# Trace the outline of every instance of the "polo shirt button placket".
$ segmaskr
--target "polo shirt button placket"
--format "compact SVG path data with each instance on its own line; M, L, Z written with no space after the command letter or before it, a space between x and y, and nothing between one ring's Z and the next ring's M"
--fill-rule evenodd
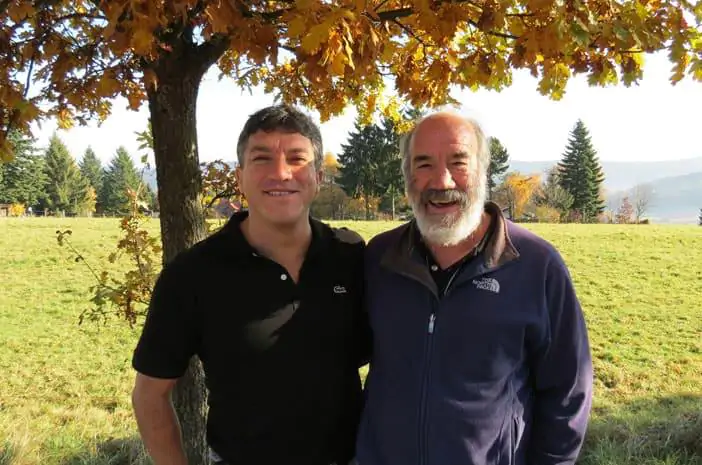
M283 273L282 275L281 273L280 279L284 281L288 279L288 278L287 274Z

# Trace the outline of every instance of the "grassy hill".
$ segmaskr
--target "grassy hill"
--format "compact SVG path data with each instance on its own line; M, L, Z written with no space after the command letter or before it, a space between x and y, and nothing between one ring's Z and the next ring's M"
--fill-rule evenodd
M103 327L88 323L78 327L78 315L89 306L91 274L67 249L56 246L55 230L72 228L72 241L92 265L102 269L117 240L118 221L110 219L29 219L0 219L0 310L0 465L146 465L129 404L133 376L129 360L139 332L113 320ZM580 465L702 465L702 336L702 321L699 314L702 291L702 236L697 226L544 225L535 224L527 226L557 245L569 266L586 315L595 362L596 386L594 414ZM346 224L369 238L393 224L360 222ZM150 227L155 234L159 231L156 219Z

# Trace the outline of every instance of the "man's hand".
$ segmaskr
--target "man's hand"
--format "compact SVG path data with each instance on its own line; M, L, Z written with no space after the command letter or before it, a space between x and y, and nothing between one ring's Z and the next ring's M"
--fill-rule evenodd
M138 373L132 395L132 402L139 430L144 444L155 465L187 465L187 460L183 448L180 427L170 399L170 394L177 380L173 379L160 379L151 377Z

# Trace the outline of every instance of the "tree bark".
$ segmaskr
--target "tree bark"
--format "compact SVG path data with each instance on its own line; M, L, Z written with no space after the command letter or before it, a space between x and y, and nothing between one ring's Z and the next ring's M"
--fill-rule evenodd
M174 47L172 52L162 56L150 68L155 72L157 85L147 87L156 167L164 264L170 262L178 254L206 237L205 219L200 201L201 179L197 146L196 119L196 106L199 87L203 74L211 64L204 61L194 44L181 43ZM186 373L176 384L172 397L181 428L184 446L186 451L189 465L204 465L208 463L205 435L206 429L205 415L206 395L204 376L200 362L197 358L193 358Z

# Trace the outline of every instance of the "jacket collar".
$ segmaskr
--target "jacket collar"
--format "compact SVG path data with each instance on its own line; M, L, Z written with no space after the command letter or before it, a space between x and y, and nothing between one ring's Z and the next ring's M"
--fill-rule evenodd
M419 235L415 219L401 227L399 238L386 250L381 259L381 266L400 274L420 282L430 289L438 296L438 291L433 278L422 256L417 239ZM473 268L473 274L478 275L493 271L518 258L519 254L512 242L509 235L507 222L499 206L493 202L486 202L485 211L490 215L493 222L492 234L478 258L479 262L478 268Z

